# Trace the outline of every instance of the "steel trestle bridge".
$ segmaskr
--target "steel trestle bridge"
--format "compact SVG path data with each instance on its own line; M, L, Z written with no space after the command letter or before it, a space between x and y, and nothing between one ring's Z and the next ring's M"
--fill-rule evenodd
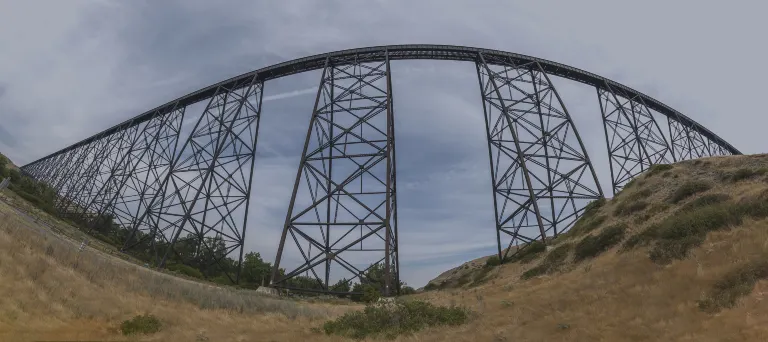
M515 250L508 247L550 238L568 230L590 202L604 197L597 175L573 121L550 77L555 76L595 87L603 124L613 193L652 165L710 156L741 154L737 149L695 121L660 102L629 87L573 67L533 57L496 50L444 45L391 45L336 51L276 64L217 83L167 103L22 167L23 172L57 190L56 209L65 216L92 222L107 214L127 233L122 249L128 251L143 241L157 246L154 258L161 267L182 243L193 245L198 253L215 251L214 265L229 257L237 262L230 277L236 283L240 277L249 205L254 167L264 85L268 80L319 69L321 76L287 213L273 266L272 286L291 289L290 280L300 275L312 277L322 292L332 293L332 281L365 282L366 272L375 265L382 268L386 295L399 292L398 235L395 142L391 61L425 59L473 62L476 68L487 137L498 253L502 260ZM181 136L184 116L197 120L189 135ZM206 104L201 113L186 113L193 104Z

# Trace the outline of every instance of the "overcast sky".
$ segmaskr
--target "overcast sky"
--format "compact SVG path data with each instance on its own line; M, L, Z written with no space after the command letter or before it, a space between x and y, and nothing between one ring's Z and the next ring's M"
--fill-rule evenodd
M597 73L650 95L693 118L745 153L763 153L766 147L763 129L768 123L760 100L765 96L768 74L765 13L768 8L762 1L547 1L224 1L0 0L0 150L19 164L27 163L172 99L218 81L274 63L318 53L374 45L418 43L465 45L510 51L549 59ZM492 253L496 247L482 108L473 65L453 62L393 62L398 161L401 273L407 283L420 287L439 273L466 260ZM247 250L257 250L271 262L283 221L320 73L312 72L267 83L247 240ZM595 89L555 80L596 165L605 192L610 193L604 139Z

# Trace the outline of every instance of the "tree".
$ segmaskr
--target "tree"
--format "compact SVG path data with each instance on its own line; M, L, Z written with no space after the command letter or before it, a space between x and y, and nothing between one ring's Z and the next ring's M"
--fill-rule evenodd
M241 272L241 281L249 285L257 287L260 286L264 286L270 282L271 264L266 262L261 258L260 253L250 252L244 256Z

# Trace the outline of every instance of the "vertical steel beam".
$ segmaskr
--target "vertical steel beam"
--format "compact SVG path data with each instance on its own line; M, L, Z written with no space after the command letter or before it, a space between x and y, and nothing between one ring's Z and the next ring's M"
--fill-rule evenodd
M596 174L568 112L550 79L537 62L518 65L510 59L496 57L490 60L480 53L476 65L483 103L490 159L499 258L504 261L536 240L544 242L569 228L581 214L588 203L603 196ZM509 243L502 251L501 235L512 236Z
M606 81L603 87L596 87L600 106L611 172L612 188L614 194L618 193L629 180L648 169L651 165L676 161L675 153L666 140L648 107L637 97L633 97L614 89Z
M361 64L355 57L327 59L322 74L281 238L273 269L272 286L302 291L334 292L331 282L367 284L376 281L370 271L375 268L381 272L381 292L385 297L396 293L399 287L399 266L397 262L396 207L394 140L394 116L392 104L390 63L385 50L385 61ZM300 260L289 266L283 276L279 270L286 260ZM306 280L315 284L308 288L297 280L303 273ZM325 274L316 272L322 266ZM292 237L293 243L288 242L288 236Z

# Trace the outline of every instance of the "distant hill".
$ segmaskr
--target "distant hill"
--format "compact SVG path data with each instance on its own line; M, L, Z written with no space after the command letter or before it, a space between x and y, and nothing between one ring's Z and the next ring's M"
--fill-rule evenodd
M8 160L8 163L5 165L10 169L18 169L18 167L14 164L12 160L6 156L4 154L0 153L0 156L3 157Z

